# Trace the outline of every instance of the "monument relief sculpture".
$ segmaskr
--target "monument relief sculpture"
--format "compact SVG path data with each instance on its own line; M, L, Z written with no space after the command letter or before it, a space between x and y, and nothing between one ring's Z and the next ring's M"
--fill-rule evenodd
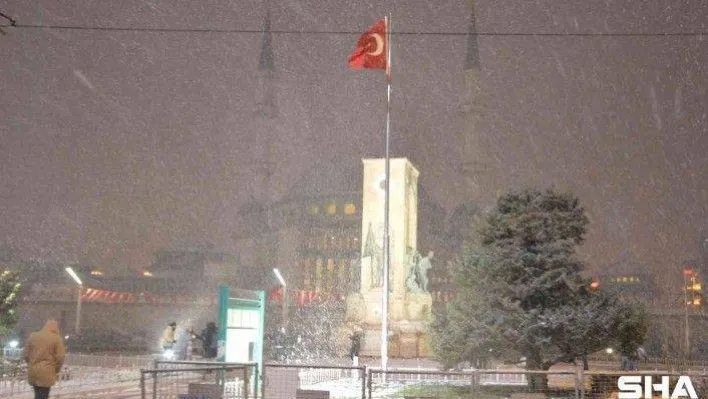
M382 287L383 248L379 246L371 223L369 225L363 252L362 254L362 258L370 257L370 274L371 278L370 285L371 288Z
M423 292L428 292L428 280L427 273L432 267L431 261L434 255L434 251L429 251L427 256L422 259L418 264L417 270L420 280L420 286Z
M364 170L361 221L361 251L360 290L347 296L346 326L340 335L345 346L354 328L362 331L361 350L362 356L380 356L381 350L384 321L388 332L388 356L409 358L424 357L429 354L427 327L431 319L432 297L428 291L427 273L431 266L432 252L425 257L417 253L418 203L418 170L405 158L390 159L390 194L388 233L388 251L384 244L386 233L385 193L380 184L385 175L386 159L363 159ZM389 257L388 296L381 291L386 278L383 273L386 251ZM388 307L383 306L384 301L388 301Z
M410 255L409 271L406 283L409 292L414 293L423 293L428 292L428 280L427 273L432 267L431 259L433 258L434 252L430 251L426 257L422 257L416 250Z

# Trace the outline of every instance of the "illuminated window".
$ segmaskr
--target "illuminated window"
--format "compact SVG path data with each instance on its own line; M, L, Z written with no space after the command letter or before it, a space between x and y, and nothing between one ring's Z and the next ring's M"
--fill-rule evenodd
M344 213L347 215L352 215L356 214L356 205L353 203L347 203L344 207Z
M326 212L331 215L335 214L337 212L337 208L336 204L332 203L328 205L326 209Z

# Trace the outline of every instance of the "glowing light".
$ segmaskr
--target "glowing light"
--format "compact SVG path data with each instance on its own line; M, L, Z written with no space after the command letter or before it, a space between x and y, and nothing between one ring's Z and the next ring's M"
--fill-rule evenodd
M286 283L278 268L274 268L273 271L282 286L286 286Z
M75 272L71 267L66 267L65 270L72 278L77 284L82 285L82 282L78 275Z

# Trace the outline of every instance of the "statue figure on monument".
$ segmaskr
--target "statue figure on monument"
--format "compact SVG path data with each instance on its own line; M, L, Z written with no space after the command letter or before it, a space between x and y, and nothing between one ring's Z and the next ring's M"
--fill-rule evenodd
M377 244L377 241L371 223L369 225L365 243L363 249L362 258L370 257L370 275L371 277L370 288L382 287L383 248Z
M420 286L423 292L428 292L428 280L427 273L432 267L431 261L434 255L434 251L429 251L427 256L421 259L417 266L417 271L419 276Z
M416 250L410 255L409 272L406 281L406 285L409 291L413 293L421 293L428 292L428 282L427 273L432 267L431 258L432 260L434 254L431 250L426 257L422 257Z
M420 261L422 257L417 251L413 250L413 252L409 254L409 261L408 263L409 267L408 274L406 280L406 286L409 292L414 293L420 292L420 287L417 280L417 266Z

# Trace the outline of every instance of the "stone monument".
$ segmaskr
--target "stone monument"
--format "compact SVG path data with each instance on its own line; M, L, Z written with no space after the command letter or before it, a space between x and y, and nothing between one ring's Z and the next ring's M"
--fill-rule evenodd
M390 160L389 235L390 254L389 297L389 356L407 358L428 356L429 352L427 341L427 328L430 318L433 297L427 292L427 270L431 267L432 251L425 258L417 253L418 180L419 172L406 158L394 158ZM360 292L348 295L345 331L357 331L364 334L360 354L364 356L379 356L381 347L381 326L384 244L385 159L364 159L362 215L361 280Z

